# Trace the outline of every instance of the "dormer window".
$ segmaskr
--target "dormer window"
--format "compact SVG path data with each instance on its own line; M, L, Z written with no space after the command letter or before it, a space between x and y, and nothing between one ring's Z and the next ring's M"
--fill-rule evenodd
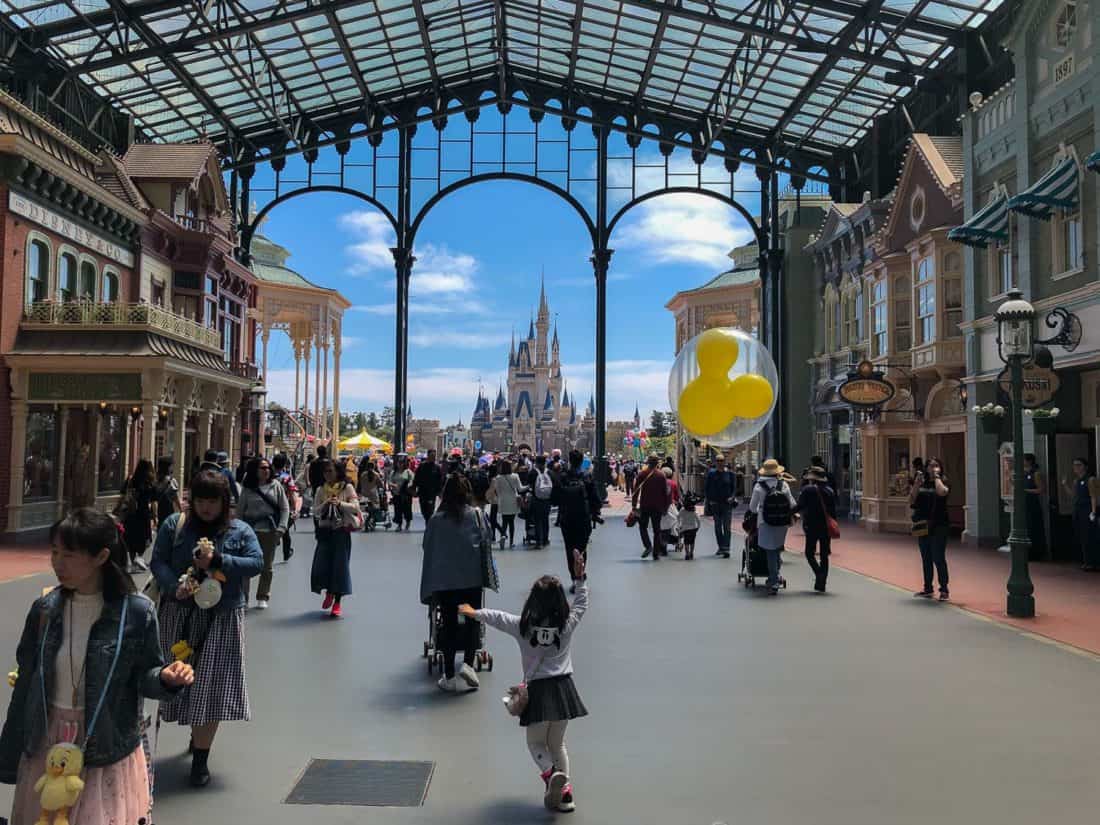
M1058 46L1066 48L1071 45L1077 26L1077 0L1072 0L1063 4L1055 20L1055 39Z

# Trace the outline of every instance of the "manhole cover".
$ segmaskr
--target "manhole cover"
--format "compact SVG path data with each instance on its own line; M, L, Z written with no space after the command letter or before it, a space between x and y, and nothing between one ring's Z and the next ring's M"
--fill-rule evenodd
M286 799L286 804L404 807L417 807L423 805L434 769L434 762L418 761L348 760L313 759Z

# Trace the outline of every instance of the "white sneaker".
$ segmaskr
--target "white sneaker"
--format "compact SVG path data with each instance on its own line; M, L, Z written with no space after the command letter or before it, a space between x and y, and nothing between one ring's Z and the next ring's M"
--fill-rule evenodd
M558 809L561 804L563 791L568 782L568 777L563 772L555 771L549 779L544 797L544 805L547 810L553 811Z
M470 665L463 663L457 675L460 678L471 688L479 688L480 684L479 679L474 670Z
M269 605L267 600L259 599L256 602L255 608L258 610L266 610Z
M440 689L446 692L458 693L459 689L456 678L447 679L444 675L438 680L437 684Z
M133 565L137 570L139 572L145 572L149 570L147 563L140 557L135 557Z

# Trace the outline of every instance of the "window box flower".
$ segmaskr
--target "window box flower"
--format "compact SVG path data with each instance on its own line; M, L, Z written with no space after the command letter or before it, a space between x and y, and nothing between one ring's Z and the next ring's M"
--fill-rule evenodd
M982 406L976 406L972 408L972 412L974 413L983 432L988 434L999 435L1002 431L1005 414L1005 410L1003 406L990 403Z
M1057 418L1060 411L1058 408L1047 409L1027 410L1024 414L1032 419L1034 430L1037 435L1054 435L1057 431Z

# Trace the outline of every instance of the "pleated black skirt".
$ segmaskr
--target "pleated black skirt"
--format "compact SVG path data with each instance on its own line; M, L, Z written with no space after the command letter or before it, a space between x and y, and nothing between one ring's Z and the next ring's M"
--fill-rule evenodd
M576 690L571 674L560 676L533 680L528 683L528 704L520 718L520 726L526 726L542 722L563 721L586 716L588 711Z

